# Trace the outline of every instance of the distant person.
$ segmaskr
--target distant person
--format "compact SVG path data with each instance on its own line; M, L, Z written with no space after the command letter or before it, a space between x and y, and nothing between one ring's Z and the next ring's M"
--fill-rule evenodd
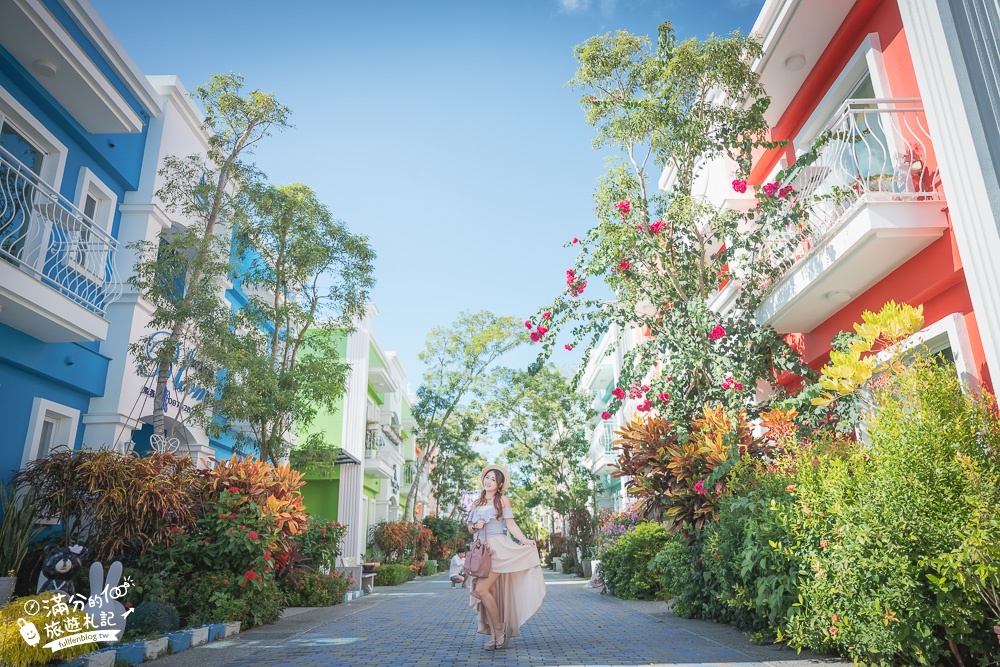
M450 568L450 577L452 588L456 585L460 583L462 588L467 588L466 581L466 576L464 570L465 562L465 558L467 551L466 547L462 546L452 558Z
M509 500L504 494L509 484L510 476L506 468L499 465L489 465L479 474L483 490L470 511L467 528L488 543L491 555L491 569L488 577L474 578L470 593L470 605L478 615L478 633L492 635L483 647L489 650L506 648L511 637L519 635L519 629L539 608L546 593L546 588L535 541L527 538L516 524ZM508 537L507 532L517 539L518 544Z

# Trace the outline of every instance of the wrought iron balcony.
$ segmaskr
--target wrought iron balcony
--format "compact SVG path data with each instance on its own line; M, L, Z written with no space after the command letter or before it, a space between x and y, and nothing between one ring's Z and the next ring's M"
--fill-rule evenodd
M782 278L770 287L769 295L756 314L757 322L774 326L778 332L808 332L846 304L896 269L941 236L949 223L941 208L944 197L922 105L918 99L856 99L847 101L826 126L828 141L819 147L816 161L803 169L791 185L796 196L811 201L810 215L802 227L790 227L784 234L773 235L774 262L790 265ZM797 238L801 240L794 248L787 247Z
M120 296L122 287L115 268L114 256L118 242L7 151L0 146L0 259L100 317L104 317L107 307Z

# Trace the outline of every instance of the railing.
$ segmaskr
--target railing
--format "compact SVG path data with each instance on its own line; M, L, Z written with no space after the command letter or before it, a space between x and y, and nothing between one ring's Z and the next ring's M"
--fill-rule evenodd
M816 161L803 169L791 185L796 196L812 201L807 229L791 228L772 237L772 247L784 256L773 258L776 262L786 260L790 251L793 261L802 260L837 232L841 224L857 206L876 201L916 201L943 198L943 193L936 189L937 172L929 166L934 159L922 105L919 99L848 99L824 130L829 133L829 141L819 149ZM802 242L789 251L788 246L797 235Z
M604 423L599 426L599 445L602 451L606 454L613 454L613 443L615 439L613 425Z
M376 428L371 428L366 431L365 442L365 459L374 459L378 458L380 449L386 444L384 439L380 430Z
M403 443L402 435L389 424L381 424L380 427L386 438L396 447L397 451L402 447Z
M416 467L412 461L406 463L403 473L403 480L404 484L408 485L412 485L416 471Z
M14 266L96 314L103 317L108 306L120 297L122 286L115 268L114 256L119 243L1 146L0 148L0 259Z

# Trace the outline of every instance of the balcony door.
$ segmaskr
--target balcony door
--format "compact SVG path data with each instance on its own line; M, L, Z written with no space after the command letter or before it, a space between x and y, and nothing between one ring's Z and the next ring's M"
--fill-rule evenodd
M0 257L18 265L22 259L26 240L28 235L32 203L32 193L31 180L40 176L45 153L0 115Z

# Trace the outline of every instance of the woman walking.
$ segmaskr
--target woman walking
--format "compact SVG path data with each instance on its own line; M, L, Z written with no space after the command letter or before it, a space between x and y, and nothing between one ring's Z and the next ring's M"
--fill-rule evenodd
M491 554L491 568L488 577L473 578L470 594L470 605L478 615L478 633L492 635L484 647L489 650L505 648L511 637L518 636L520 627L538 610L546 592L536 542L524 536L514 520L510 502L504 494L509 485L509 472L501 465L489 465L479 474L483 490L470 512L467 525L469 531L488 543ZM518 545L509 538L508 533L518 540Z

